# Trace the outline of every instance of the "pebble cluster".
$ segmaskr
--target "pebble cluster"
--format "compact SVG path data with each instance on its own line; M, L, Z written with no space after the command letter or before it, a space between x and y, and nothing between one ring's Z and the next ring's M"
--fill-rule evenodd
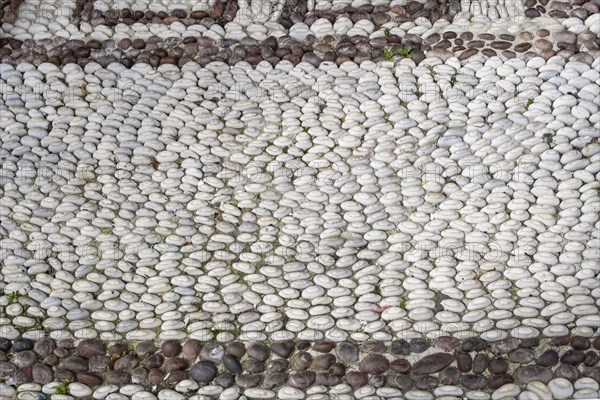
M592 66L556 57L546 61L539 57L528 60L473 59L464 65L457 59L428 59L419 66L407 58L397 63L297 64L260 62L256 69L242 61L232 68L223 63L159 67L137 64L129 70L120 64L57 67L51 64L3 66L4 106L1 117L2 209L2 337L13 339L23 333L32 339L47 330L54 339L99 337L104 340L205 339L215 334L219 340L347 340L389 340L399 334L412 338L450 333L459 337L478 335L490 340L574 334L590 337L598 328L599 191L598 60Z
M112 62L119 62L128 68L135 63L148 63L155 67L164 64L183 65L188 62L196 62L204 66L213 61L225 62L232 66L243 60L255 65L264 60L275 66L280 61L290 61L295 65L302 61L318 66L322 61L332 61L338 64L351 60L359 64L364 60L379 61L410 56L417 64L427 57L449 58L456 55L462 61L478 54L509 59L521 54L525 60L538 56L548 59L556 54L589 64L600 55L599 44L600 18L598 1L569 3L553 2L535 6L535 0L522 4L520 0L485 1L429 0L425 2L398 0L373 4L359 0L349 3L331 4L324 2L310 5L306 0L273 3L265 0L252 1L182 2L151 3L121 2L110 4L102 1L48 4L27 0L21 5L13 0L3 14L5 37L0 36L0 60L11 65L24 62L38 65L47 62L60 66L70 63L82 65L95 61L105 67ZM553 8L546 14L546 6Z
M305 341L284 341L271 344L233 342L224 346L214 342L203 343L193 339L187 341L167 340L159 347L152 341L139 342L136 346L122 342L106 346L101 340L81 340L76 347L71 340L64 339L57 342L47 338L34 342L28 339L0 340L0 378L8 378L9 384L0 384L0 398L31 395L38 398L60 394L83 399L121 399L144 400L207 399L236 400L241 398L256 399L328 399L327 391L341 399L386 398L401 399L451 399L464 398L477 400L514 398L545 399L593 399L599 396L600 366L600 336L592 341L582 337L560 337L545 343L542 351L539 341L510 339L490 344L480 339L459 340L445 335L431 342L421 339L391 341L389 347L381 341L370 341L362 343L321 341L313 343Z
M0 398L68 400L72 398L119 399L380 399L590 399L598 397L600 312L600 0L296 0L110 1L3 0L0 9Z

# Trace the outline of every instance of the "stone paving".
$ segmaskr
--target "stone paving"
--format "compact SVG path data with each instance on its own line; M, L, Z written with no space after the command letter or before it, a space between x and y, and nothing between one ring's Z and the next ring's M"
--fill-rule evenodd
M73 398L119 400L289 399L532 400L599 399L600 255L600 1L580 0L374 0L93 1L8 0L0 6L0 398L69 400Z

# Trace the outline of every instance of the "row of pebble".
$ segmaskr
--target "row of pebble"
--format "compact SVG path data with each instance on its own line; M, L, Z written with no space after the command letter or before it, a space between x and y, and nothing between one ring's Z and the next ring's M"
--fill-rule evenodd
M163 10L134 11L130 8L119 9L116 14L99 2L94 3L100 8L91 11L92 3L84 4L79 23L64 27L48 18L29 14L19 20L13 28L8 23L5 28L10 35L0 40L0 58L6 63L31 62L37 65L49 61L58 65L75 62L84 65L92 59L100 59L103 65L119 60L128 68L135 62L146 62L156 66L162 63L182 64L193 60L205 65L211 61L222 61L233 65L243 59L254 65L264 59L274 65L282 59L296 64L303 60L316 65L323 61L335 61L339 64L351 59L359 63L365 60L379 61L390 58L410 46L414 53L410 55L418 64L426 55L445 59L455 56L465 60L479 53L487 57L498 56L505 58L523 57L527 59L539 55L547 59L556 54L589 63L600 54L597 43L600 14L590 12L566 19L563 25L555 19L539 20L506 18L501 22L467 21L460 14L452 24L453 6L446 8L433 1L422 4L415 1L402 5L364 5L344 8L338 11L322 10L307 14L306 3L298 4L296 23L258 22L246 25L235 22L235 15L248 12L238 9L238 4L232 1L225 3L217 2L212 6L189 14L184 10L173 10L170 15ZM422 12L444 10L447 18L433 17ZM283 46L259 45L272 40L287 43ZM67 39L77 41L81 43L66 43Z
M44 330L54 337L151 340L218 337L218 341L283 339L390 340L398 334L410 338L446 334L495 340L573 334L592 337L598 328L600 288L597 279L599 216L598 61L592 66L555 57L547 61L538 57L528 61L475 58L463 65L457 58L425 60L419 67L407 59L394 63L297 64L239 63L233 69L222 63L159 67L137 64L130 70L118 64L57 67L51 64L2 66L3 100L0 127L8 133L0 137L2 200L1 338L38 337Z
M192 339L184 343L174 340L165 341L158 347L154 342L114 343L107 346L100 340L82 340L75 346L71 340L54 341L48 338L33 342L27 339L0 340L0 381L0 398L40 391L42 395L69 394L74 398L119 399L113 395L117 393L140 400L157 398L151 391L158 394L158 399L178 399L193 395L223 399L238 399L242 392L249 398L303 399L306 394L326 393L364 398L377 394L385 398L403 396L408 399L452 398L465 395L469 399L500 399L518 395L522 390L533 391L537 396L532 399L589 399L598 394L600 337L592 341L582 337L562 337L540 343L536 340L521 341L513 339L492 343L473 338L461 342L451 337L441 337L431 342L420 340L390 342L389 346L378 340L359 345L349 342L279 342L271 344L234 342L224 345L215 342L203 343Z

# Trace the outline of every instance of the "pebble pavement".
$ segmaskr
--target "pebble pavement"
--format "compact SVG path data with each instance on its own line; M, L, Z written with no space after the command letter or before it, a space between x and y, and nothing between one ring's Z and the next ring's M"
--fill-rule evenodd
M500 400L599 399L600 326L600 1L497 0L355 1L346 0L74 1L11 0L0 5L0 399L195 399L439 399Z

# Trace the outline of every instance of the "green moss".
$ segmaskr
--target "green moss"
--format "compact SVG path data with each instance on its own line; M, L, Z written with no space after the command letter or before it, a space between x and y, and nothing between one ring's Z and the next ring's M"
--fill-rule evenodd
M21 295L19 291L16 291L12 292L7 295L8 297L9 303L12 303L10 304L17 302Z
M55 394L62 395L70 395L69 384L72 382L68 381L64 381L55 387Z
M402 300L399 305L400 308L404 310L407 310L407 304L405 300Z
M406 47L398 49L394 51L390 49L383 49L384 57L385 61L393 61L395 56L400 56L404 58L411 59L412 59L412 54L411 54L413 49L411 45L407 45Z
M381 288L379 285L375 285L374 289L374 293L377 295L381 296L382 295Z

